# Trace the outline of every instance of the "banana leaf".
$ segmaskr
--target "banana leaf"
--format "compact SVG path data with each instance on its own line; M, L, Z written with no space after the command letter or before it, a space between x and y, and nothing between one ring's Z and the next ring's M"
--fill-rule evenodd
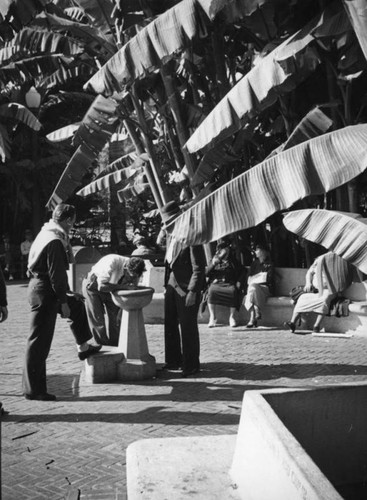
M284 143L275 150L268 156L273 156L273 155L290 148L303 142L323 134L333 126L333 121L326 115L322 111L318 106L317 106L308 112L295 128L285 143Z
M57 204L61 203L68 199L74 192L76 188L80 186L83 178L95 159L95 152L89 148L86 144L81 144L75 152L67 165L46 205L49 210L53 210Z
M131 201L139 195L150 189L150 187L149 183L145 183L141 182L139 180L134 183L118 191L117 194L118 198L120 202Z
M42 125L35 116L29 109L22 105L17 103L9 103L0 105L0 118L12 119L23 123L33 130L38 131L41 129Z
M89 65L91 64L82 63L79 61L75 61L73 65L66 68L63 67L49 76L45 77L41 77L37 79L37 88L41 88L46 91L61 86L68 84L71 84L73 80L82 78L85 79L94 73L94 69Z
M84 23L78 22L52 14L45 13L40 15L33 21L32 26L37 26L44 29L49 29L60 32L66 32L78 39L80 39L87 44L90 49L96 52L95 46L98 48L100 56L101 51L105 51L106 58L112 56L116 51L116 47L111 41L111 36L107 37L96 28Z
M80 196L86 196L97 192L102 189L108 189L112 186L120 183L129 179L132 180L138 174L142 173L144 164L149 160L147 153L144 153L132 161L130 154L120 158L109 165L104 172L109 171L105 173L86 186L79 190L76 194ZM116 168L120 168L117 171ZM110 170L114 169L114 171Z
M78 131L79 125L80 127L80 122L72 124L71 124L56 130L50 133L45 137L52 142L61 142L69 139L73 137L77 129Z
M291 36L262 59L238 82L216 106L190 137L186 144L187 149L191 154L204 148L208 149L236 132L248 123L251 118L275 103L280 95L288 93L308 77L321 62L317 50L313 47L315 40L313 32L325 23L330 23L330 18L337 18L340 22L340 12L328 11L314 19L299 31ZM330 24L339 34L341 22ZM344 25L344 29L351 28L348 22ZM334 31L328 30L328 36L332 36ZM341 11L346 19L345 12Z
M83 53L83 44L70 37L58 33L30 28L25 28L15 36L12 41L0 50L0 62L3 64L14 57L17 61L22 57L27 58L33 55L39 55L44 54L46 55L57 54L65 56L74 56Z
M114 26L114 20L113 11L115 7L115 2L112 0L74 0L74 3L78 5L85 13L90 20L93 26L94 26L103 33L106 34L110 33Z
M367 168L367 124L347 127L312 139L269 158L225 184L178 217L170 229L175 238L187 246L210 242L237 231L256 226L275 212L289 208L297 201L308 196L325 193L350 181Z
M252 14L261 5L272 2L268 0L233 0L229 2L225 0L183 0L156 18L125 44L85 85L85 90L108 96L120 91L138 79L153 71L179 51L187 48L190 41L196 38L201 38L207 35L206 21L214 19L220 13L228 9L230 10L230 23L236 19Z
M367 4L365 0L343 0L344 6L349 16L350 21L359 42L361 48L366 59L367 59Z
M80 126L75 134L73 143L79 147L76 151L67 165L53 193L46 206L51 210L57 204L68 199L81 184L82 180L88 169L92 167L93 162L115 131L118 125L118 118L116 114L117 102L112 99L107 99L102 96L97 96L88 110Z
M354 265L364 273L367 273L367 220L362 218L359 214L346 213L317 209L306 209L291 212L285 215L283 219L284 226L290 231L308 240L321 245L327 249L331 250L344 259Z
M93 194L102 190L110 189L111 186L115 185L120 184L124 181L131 180L135 178L137 174L142 172L142 167L135 167L131 166L106 175L97 179L84 187L75 194L79 195L84 197Z
M115 131L119 123L118 117L116 111L118 105L116 101L110 98L107 99L100 95L95 98L95 99L85 115L79 128L75 134L73 142L77 146L83 143L87 144L89 148L94 150L99 153Z

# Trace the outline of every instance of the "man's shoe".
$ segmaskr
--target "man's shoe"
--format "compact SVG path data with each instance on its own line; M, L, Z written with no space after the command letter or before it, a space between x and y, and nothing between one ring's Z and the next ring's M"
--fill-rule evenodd
M182 375L183 378L185 378L196 374L200 372L200 368L193 368L195 369L187 370L183 370Z
M91 355L95 354L101 350L102 346L103 345L93 345L89 344L87 350L78 353L78 356L80 360L84 360L88 358Z
M250 329L251 328L257 328L257 321L256 319L254 320L253 321L248 323L246 326L246 328Z
M292 333L294 333L296 329L296 324L290 321L288 321L284 323L284 327L285 326L290 329Z
M318 326L314 326L313 328L313 332L316 333L320 333L320 327Z
M170 370L174 371L179 370L181 369L181 365L177 364L170 363L166 363L166 364L162 366L161 370Z
M48 401L54 401L57 399L56 396L48 393L43 393L41 394L36 395L28 394L24 394L25 398L29 400Z

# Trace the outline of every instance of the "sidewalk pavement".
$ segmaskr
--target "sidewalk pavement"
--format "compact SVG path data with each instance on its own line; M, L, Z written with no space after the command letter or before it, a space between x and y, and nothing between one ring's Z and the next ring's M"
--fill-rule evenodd
M202 372L195 378L181 378L179 372L159 373L156 379L137 382L91 385L84 383L82 374L83 362L78 361L75 345L66 320L58 319L54 340L48 362L48 391L58 396L57 402L41 402L25 400L21 392L21 374L25 343L28 333L29 310L25 283L8 283L9 319L0 325L0 348L1 378L0 399L6 412L2 419L1 463L2 467L2 500L43 499L71 499L120 500L126 498L126 464L125 453L127 446L135 440L151 438L215 435L237 433L243 394L246 390L276 387L315 387L356 382L367 382L367 337L337 338L316 337L311 335L293 335L289 331L260 327L255 330L247 330L244 326L233 329L226 325L211 329L200 324ZM149 350L159 364L164 362L163 325L146 325Z

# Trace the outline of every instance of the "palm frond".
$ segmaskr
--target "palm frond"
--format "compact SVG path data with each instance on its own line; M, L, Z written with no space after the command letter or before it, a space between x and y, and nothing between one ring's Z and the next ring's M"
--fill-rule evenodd
M363 272L367 274L367 221L358 214L336 212L328 210L314 209L307 209L303 210L298 210L285 215L283 222L286 228L290 231L312 242L317 243L334 252L341 257L357 267Z
M234 86L205 119L190 137L186 144L188 151L192 153L204 148L212 147L227 137L232 135L244 126L256 115L276 102L279 95L287 93L308 77L316 68L321 63L316 48L312 46L315 39L312 32L319 26L328 21L330 17L340 16L340 12L335 13L327 11L314 19L298 32L291 36L262 59ZM333 36L331 31L328 36Z
M367 125L363 124L344 128L315 138L280 153L266 160L235 178L212 193L177 218L173 228L174 237L186 246L196 245L216 240L224 236L259 224L275 212L289 208L297 201L308 196L325 193L350 181L367 168L367 158L365 153L367 146Z
M22 122L30 128L38 132L41 129L42 125L35 116L29 109L22 105L17 103L9 103L0 105L0 117L11 119Z

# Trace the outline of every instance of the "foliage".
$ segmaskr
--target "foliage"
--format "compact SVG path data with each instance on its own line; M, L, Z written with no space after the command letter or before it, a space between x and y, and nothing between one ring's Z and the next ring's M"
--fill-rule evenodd
M366 85L365 60L353 28L357 24L351 13L347 16L343 0L325 0L325 13L319 1L257 0L199 0L165 1L147 0L143 2L106 0L42 1L21 16L18 0L9 0L1 12L0 37L7 41L0 50L0 104L15 102L24 105L24 94L33 83L43 96L38 118L43 126L40 137L50 149L67 154L70 160L59 166L58 182L47 187L50 206L57 201L74 199L76 191L93 182L94 187L81 192L92 193L96 187L110 187L96 194L88 194L95 203L102 201L107 209L106 224L119 217L141 226L144 214L174 198L191 204L201 190L208 193L238 178L271 155L278 156L288 148L329 129L330 124L335 129L365 121ZM122 188L109 180L116 178L109 169L120 158L132 153L138 156L147 153L149 160L144 167L144 175L136 175ZM324 113L321 124L310 131L304 129L304 119L318 104ZM14 138L7 119L0 124L0 133L5 129L9 134L0 134L0 148L9 153ZM74 133L72 128L59 134L60 142L49 143L44 136L76 122L82 123ZM326 196L327 202L352 207L351 199L344 201L342 189ZM96 102L111 103L111 111L93 109ZM9 24L9 12L15 13L16 29ZM105 94L91 104L96 91ZM184 167L187 173L186 178L179 178ZM210 220L214 213L208 212L204 216ZM109 181L97 181L108 174ZM266 231L263 224L254 229ZM118 207L118 198L125 201Z

